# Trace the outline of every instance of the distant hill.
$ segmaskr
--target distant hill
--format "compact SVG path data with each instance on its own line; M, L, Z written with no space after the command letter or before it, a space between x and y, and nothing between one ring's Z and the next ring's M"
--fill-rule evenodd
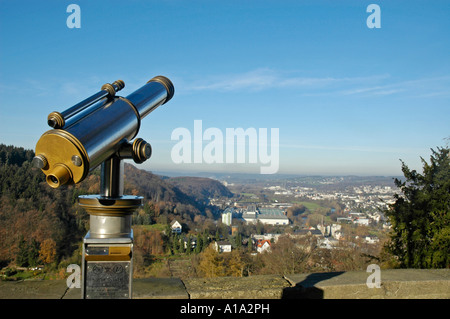
M175 186L184 193L199 200L205 201L211 197L231 197L234 195L228 188L218 181L209 178L197 177L174 177L164 180L171 184Z
M130 188L131 186L135 186L139 192L139 195L157 202L161 201L170 202L177 202L197 206L198 202L203 202L212 197L232 197L233 193L220 182L209 178L191 177L178 177L170 178L159 176L148 171L139 169L130 164L125 164L125 182L126 188Z
M137 190L139 196L142 196L155 202L160 202L162 201L167 202L189 204L195 204L195 199L189 196L181 191L173 185L164 180L157 175L147 171L139 169L132 165L125 162L124 172L125 176L124 180L125 186L125 193L129 193L133 188Z

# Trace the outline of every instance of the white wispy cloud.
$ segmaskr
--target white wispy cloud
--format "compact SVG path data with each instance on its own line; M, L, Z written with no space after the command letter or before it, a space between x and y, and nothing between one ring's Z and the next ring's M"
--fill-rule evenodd
M439 77L432 77L388 83L384 85L368 86L362 86L340 91L340 94L345 95L359 95L372 96L391 95L403 92L408 93L410 97L433 97L450 95L450 76L443 76Z
M297 90L305 96L321 96L325 95L342 96L389 96L399 94L408 94L409 96L422 97L449 96L450 92L450 76L445 76L404 80L398 80L387 74L378 74L366 76L350 76L346 77L320 76L315 77L298 75L300 72L283 71L266 68L260 68L240 73L204 76L195 80L178 79L177 87L182 93L203 91L228 92L248 91L255 92L278 88L278 89Z
M404 153L417 154L424 149L418 148L409 148L387 147L372 147L356 145L354 146L342 146L320 145L312 145L290 144L280 144L280 148L293 149L309 149L331 151L359 152L378 153L390 153L395 154Z
M295 88L313 89L337 87L341 85L357 84L362 82L367 83L373 83L388 78L390 75L377 75L365 77L308 77L295 75L291 72L287 72L275 70L268 68L261 68L237 74L227 74L202 77L200 80L188 81L181 83L182 89L188 91L220 91L224 92L241 90L260 91L268 89L278 88L297 89Z

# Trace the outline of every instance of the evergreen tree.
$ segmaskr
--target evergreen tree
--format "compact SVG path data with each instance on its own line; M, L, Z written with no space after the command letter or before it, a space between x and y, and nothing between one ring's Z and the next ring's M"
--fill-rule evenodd
M40 243L33 238L30 243L28 249L28 262L29 266L34 266L38 265L39 261L39 259Z
M178 241L177 239L178 245L178 252L180 253L184 253L185 251L184 242L184 238L182 236L178 236Z
M239 249L240 248L242 247L242 237L240 233L237 233L235 236L235 247Z
M179 246L178 241L179 239L177 234L175 234L175 235L171 237L171 242L172 250L173 254L178 254L179 252Z
M201 235L197 235L197 241L196 246L194 250L194 252L198 254L199 253L203 250L203 236Z
M202 244L201 251L203 251L207 246L208 248L208 246L210 242L210 240L207 233L205 231L202 236Z
M423 168L423 174L418 173L414 170L410 170L406 164L402 161L402 170L406 180L395 179L395 185L401 189L402 194L394 196L396 201L385 212L392 225L392 232L390 241L386 247L387 251L397 257L401 267L408 268L444 268L450 266L450 155L448 148L438 148L438 152L433 150L429 164L422 158Z
M24 235L21 235L18 246L18 252L16 256L16 264L20 267L27 267L28 265L29 258L28 257L28 245L23 236Z
M192 250L192 243L191 245L192 240L191 236L188 236L186 240L187 240L186 250L186 254L189 254L187 255L191 254Z

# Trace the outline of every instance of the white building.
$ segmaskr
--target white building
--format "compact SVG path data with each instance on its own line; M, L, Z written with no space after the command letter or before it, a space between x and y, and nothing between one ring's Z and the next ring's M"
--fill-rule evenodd
M269 252L271 251L271 244L269 240L258 240L255 245L258 253L262 253L266 251Z
M227 225L230 226L231 226L232 222L232 212L230 211L224 211L222 214L222 223Z
M367 218L358 218L353 222L360 225L365 225L365 226L369 225L369 219Z
M333 238L336 238L336 233L341 231L341 225L339 224L332 224L330 228L330 233Z
M353 220L349 217L337 217L337 222L340 223L344 222L345 223L351 223L352 221Z
M328 238L320 238L322 239L318 239L318 246L321 248L330 249L334 249L338 242L336 239Z
M289 220L282 210L274 208L261 208L257 217L258 220L265 224L276 225L287 225L289 224Z
M229 242L225 241L216 241L214 244L215 250L219 252L219 253L226 252L231 252L231 244Z
M379 238L374 236L366 236L364 240L369 244L374 244L379 242Z
M173 220L170 225L171 225L172 233L174 233L181 234L182 230L182 226L181 225L177 220Z
M247 208L247 210L243 213L242 218L248 223L256 223L259 221L264 224L277 225L289 225L289 220L282 210L277 208L261 208L259 209L252 205Z
M343 233L340 231L335 231L333 237L334 238L337 240L339 240L343 237Z

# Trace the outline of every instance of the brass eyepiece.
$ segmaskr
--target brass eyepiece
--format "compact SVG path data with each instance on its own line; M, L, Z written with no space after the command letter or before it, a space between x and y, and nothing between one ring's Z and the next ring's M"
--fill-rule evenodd
M65 165L61 164L57 165L56 165L52 172L53 173L48 174L46 178L47 183L53 188L57 188L67 183L72 177L70 171Z

